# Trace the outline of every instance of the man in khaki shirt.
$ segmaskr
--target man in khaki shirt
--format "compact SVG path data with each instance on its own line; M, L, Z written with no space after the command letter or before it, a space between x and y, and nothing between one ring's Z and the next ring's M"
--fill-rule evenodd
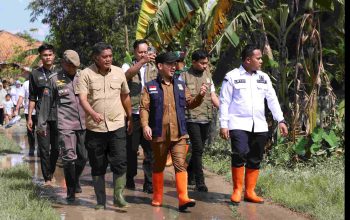
M110 168L113 173L114 191L114 205L127 208L128 204L124 199L122 194L125 186L127 161L126 160L126 142L125 111L128 119L127 128L129 134L132 130L131 111L131 104L127 82L123 70L120 68L112 65L112 47L105 43L101 42L93 45L92 52L94 64L93 64L82 71L77 89L81 103L86 113L86 135L85 144L88 154L97 202L96 209L106 208L105 178L104 178L108 164L110 162Z
M163 172L166 162L168 151L170 151L176 175L176 185L179 201L179 211L183 211L190 207L195 206L195 201L188 198L187 187L187 174L185 165L186 151L186 140L188 136L186 128L185 107L190 108L194 108L200 105L207 90L207 85L203 84L198 95L193 98L183 82L173 77L175 70L177 57L172 51L158 55L155 59L158 70L158 78L147 83L146 84L141 98L140 109L141 124L145 139L151 141L153 156L154 160L152 177L153 187L153 195L152 206L162 206L163 182Z

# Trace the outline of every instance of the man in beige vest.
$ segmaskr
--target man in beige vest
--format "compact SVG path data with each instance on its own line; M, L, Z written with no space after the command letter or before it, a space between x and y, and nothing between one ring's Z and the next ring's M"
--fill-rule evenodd
M140 143L143 150L144 157L143 164L144 178L143 191L147 193L153 193L152 180L152 152L150 142L145 139L142 134L142 130L140 124L139 106L141 94L141 92L146 82L149 82L157 77L157 70L154 61L156 55L154 50L148 45L147 41L142 39L143 40L136 40L133 46L135 59L132 64L123 63L122 69L124 70L130 91L130 95L132 103L132 115L133 125L134 125L132 134L127 136L127 177L126 188L134 190L135 186L134 178L137 174L137 154Z
M219 108L219 100L215 92L215 88L213 83L211 74L208 67L208 54L202 50L195 50L192 55L192 64L189 70L181 75L179 79L184 81L192 96L197 95L203 83L207 84L211 89L207 91L202 104L198 107L194 109L186 109L186 122L192 149L192 154L187 168L189 185L193 183L193 177L195 177L195 191L207 192L208 188L205 184L202 166L202 157L204 146L208 138L210 125L212 118L212 111L213 105L217 108Z

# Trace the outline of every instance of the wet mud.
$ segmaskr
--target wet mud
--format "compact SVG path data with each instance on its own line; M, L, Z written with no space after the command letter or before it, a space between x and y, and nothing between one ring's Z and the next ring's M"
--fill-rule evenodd
M143 179L142 164L142 153L140 154L139 161L138 174L135 178L136 190L125 190L125 200L130 203L130 207L126 209L115 208L113 205L112 173L108 170L106 177L107 209L95 211L94 207L96 203L95 195L92 184L89 164L87 164L81 178L81 185L83 192L76 195L76 202L69 204L65 201L66 193L66 187L62 168L57 167L54 176L55 179L53 187L44 187L41 173L40 162L40 158L35 155L34 157L28 157L28 147L24 121L20 123L8 129L1 129L0 132L16 141L22 148L22 154L10 154L0 157L0 169L11 167L23 162L28 163L33 174L33 180L39 187L39 193L41 197L49 199L59 214L62 220L71 220L81 219L92 220L96 219L103 220L121 219L125 220L132 219L152 219L156 220L169 219L176 219L180 220L193 219L209 219L213 220L226 219L241 219L254 220L265 219L274 220L285 219L283 220L307 219L302 215L295 213L290 210L274 204L267 200L264 204L255 204L247 202L241 202L238 208L233 206L229 203L232 190L232 184L228 182L221 176L205 171L206 181L209 191L208 193L200 192L195 192L189 188L189 196L197 201L196 206L188 209L187 213L179 213L177 209L178 205L177 195L175 186L174 171L173 167L167 167L164 176L165 178L164 185L163 207L152 207L151 204L152 195L142 192Z

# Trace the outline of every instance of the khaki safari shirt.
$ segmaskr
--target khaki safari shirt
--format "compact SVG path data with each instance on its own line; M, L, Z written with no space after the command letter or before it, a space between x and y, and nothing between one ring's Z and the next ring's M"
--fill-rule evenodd
M179 130L177 118L177 114L176 110L174 93L173 88L173 80L170 84L166 84L163 79L161 85L163 90L164 96L163 109L164 109L163 113L162 126L162 137L153 137L152 142L162 142L166 141L168 135L171 141L178 141L185 138L189 138L188 134L179 137ZM149 125L149 117L150 109L149 111L150 103L150 97L146 87L144 87L142 95L140 105L140 110L141 126L144 127ZM192 97L190 92L187 87L185 87L186 107L191 109L196 107L200 105L204 98L199 95Z
M125 112L121 101L120 94L129 94L129 90L126 78L122 69L112 65L110 71L106 75L102 75L95 64L94 64L81 71L80 78L77 88L77 92L80 94L87 94L87 99L93 110L100 114L104 117L104 121L97 124L89 114L87 114L86 121L86 129L97 132L104 132L113 131L125 126Z

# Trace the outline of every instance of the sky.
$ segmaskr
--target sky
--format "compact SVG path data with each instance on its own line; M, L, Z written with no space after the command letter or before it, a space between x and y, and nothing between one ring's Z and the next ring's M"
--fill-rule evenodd
M4 30L15 34L16 33L26 31L30 33L33 38L38 40L43 41L49 32L49 26L41 23L41 18L34 22L35 23L30 22L30 15L31 11L26 9L30 1L31 0L0 0L0 30ZM35 32L30 32L30 29L34 28L39 29Z

